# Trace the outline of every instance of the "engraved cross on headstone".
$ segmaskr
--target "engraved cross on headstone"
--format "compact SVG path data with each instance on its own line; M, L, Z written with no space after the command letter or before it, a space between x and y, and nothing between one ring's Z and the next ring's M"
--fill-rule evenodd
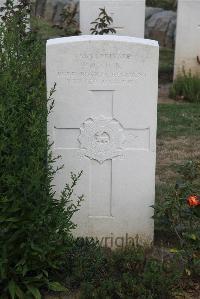
M54 127L55 133L55 149L79 149L81 158L87 159L90 164L90 181L89 216L92 217L112 217L112 172L114 160L121 157L126 159L126 150L144 150L148 151L150 147L150 128L124 128L122 124L115 118L114 111L114 103L115 90L90 90L95 100L100 102L102 98L106 99L110 109L110 115L88 115L88 118L76 128L72 128ZM102 186L100 195L96 190L99 190L99 186Z

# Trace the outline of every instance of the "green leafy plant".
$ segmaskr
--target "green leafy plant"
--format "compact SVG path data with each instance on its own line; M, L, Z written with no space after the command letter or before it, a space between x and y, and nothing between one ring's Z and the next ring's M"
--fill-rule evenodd
M113 22L112 16L111 18L107 13L105 8L100 8L100 13L98 17L95 21L91 22L92 23L90 24L95 26L90 29L92 35L102 35L111 33L114 34L116 33L116 30L114 28L110 27Z
M53 180L56 173L62 166L56 168L54 163L58 157L53 157L50 145L47 140L47 117L53 107L53 94L55 87L51 91L49 97L49 111L47 107L45 76L41 62L44 52L44 45L31 30L27 30L29 21L29 8L28 1L22 0L15 6L12 1L8 0L3 10L4 14L3 20L0 24L0 149L0 275L0 293L2 299L13 298L25 299L32 298L41 298L41 289L47 289L58 291L66 290L55 278L57 273L65 262L66 253L73 243L71 231L75 226L71 219L73 215L79 208L82 196L72 203L73 191L81 175L71 175L71 183L66 185L60 196L59 200L56 199L53 187Z
M169 191L162 202L156 204L155 209L155 220L159 225L168 229L177 238L177 247L172 249L172 252L178 254L184 266L186 274L191 275L193 274L196 278L200 276L200 257L199 253L200 247L200 199L198 195L199 186L196 182L197 174L198 176L200 169L199 164L189 161L181 167L182 171L181 179L177 182L173 191Z
M105 251L101 253L102 257L101 259L98 258L98 263L97 272L94 272L93 277L91 275L81 283L81 298L89 299L120 298L151 299L158 299L163 298L170 299L174 298L174 293L178 288L180 276L179 269L175 268L177 264L175 260L167 261L162 261L155 257L151 256L151 250L150 249L137 246L124 249L113 252Z
M197 159L197 161L195 161L189 160L191 161L187 161L183 164L178 167L178 171L182 179L192 184L193 184L197 181L200 176L200 163ZM199 186L198 184L197 189Z
M113 298L158 299L172 299L180 285L181 269L177 266L179 262L176 258L168 259L153 254L153 249L148 247L136 246L128 247L112 251L108 248L101 248L96 240L88 239L78 238L68 252L66 259L66 264L64 267L63 276L59 277L61 281L66 281L69 289L79 290L80 298L95 299Z
M175 79L170 91L170 97L175 99L178 100L182 100L190 102L199 103L200 101L200 78L198 75L194 75L190 73L192 72L186 73L184 70L183 73L178 75L176 79Z

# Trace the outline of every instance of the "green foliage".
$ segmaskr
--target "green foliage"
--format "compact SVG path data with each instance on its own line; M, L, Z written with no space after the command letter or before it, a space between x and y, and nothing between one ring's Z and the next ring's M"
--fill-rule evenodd
M200 133L200 123L199 121L200 117L200 113L199 104L188 103L184 103L178 104L158 104L158 138L167 138L172 137L177 138L181 136L185 136L187 137L194 136L198 137ZM195 146L195 144L192 145Z
M67 275L68 288L78 289L82 282L89 281L89 282L98 280L102 278L102 273L106 272L108 267L107 263L108 259L103 249L99 246L98 242L91 239L87 239L80 238L76 239L67 255L66 259L66 263L63 269L63 279L66 280L66 273Z
M139 247L134 247L122 249L111 252L109 250L101 249L96 245L93 255L90 250L88 255L85 246L82 246L81 252L83 253L83 257L76 255L75 264L70 266L72 270L71 275L77 278L77 281L81 282L80 290L81 292L81 298L86 299L123 298L148 299L172 299L175 291L178 287L178 281L180 278L180 272L175 268L177 264L175 260L164 262L150 256L150 250ZM94 258L87 258L92 256Z
M116 30L110 26L113 22L113 20L107 13L105 9L106 8L100 8L100 13L97 19L93 22L91 22L91 25L94 25L94 27L90 29L91 33L91 34L96 35L102 35L111 33L114 34L116 33Z
M200 77L197 75L193 75L189 72L190 73L183 72L183 74L179 74L175 80L170 91L170 97L174 98L174 99L187 101L189 102L200 103Z
M175 272L169 266L168 270L163 263L156 259L150 259L146 261L143 254L139 260L137 256L134 252L130 254L124 253L120 253L120 261L126 263L124 267L120 270L117 264L118 260L115 255L113 256L111 271L107 273L106 277L102 277L102 279L95 284L94 282L86 282L81 285L81 298L87 299L94 298L98 299L111 298L123 298L148 299L173 298L173 293L176 287L175 286L177 279L174 274ZM176 274L178 278L180 276Z
M196 207L192 207L188 204L187 199L190 195L194 194L198 194L199 187L196 183L196 179L200 172L200 164L194 162L188 161L178 170L182 173L180 179L176 184L174 190L168 192L162 202L156 204L155 209L155 220L160 227L167 228L177 239L179 245L173 252L177 253L180 257L185 268L186 274L200 277L200 254L199 256L200 248L200 219L199 210L200 206Z
M176 10L177 6L177 0L147 0L146 3L147 6L158 7L168 10Z
M199 161L195 161L189 160L191 161L186 161L184 164L179 166L178 171L182 178L182 179L187 181L192 184L194 184L195 180L197 180L200 176L200 163Z
M32 31L36 32L38 38L45 41L52 38L59 37L64 35L64 30L61 28L56 27L54 26L44 19L43 18L35 17L32 16L31 19L31 27Z
M41 298L40 288L45 288L60 291L65 289L54 280L55 273L59 270L65 260L66 253L72 242L71 231L75 226L70 219L80 205L81 198L77 199L77 204L72 203L71 198L77 182L81 174L71 176L72 182L62 191L59 201L55 199L53 188L53 179L58 169L55 169L54 163L56 159L52 156L47 139L46 124L47 116L51 111L53 105L52 100L53 88L49 97L49 111L47 111L45 76L41 63L44 50L44 44L36 38L35 34L28 29L29 20L28 16L29 10L28 1L22 0L16 7L11 0L6 1L5 16L0 24L0 149L0 274L0 293L2 299L13 298L25 299L32 298Z

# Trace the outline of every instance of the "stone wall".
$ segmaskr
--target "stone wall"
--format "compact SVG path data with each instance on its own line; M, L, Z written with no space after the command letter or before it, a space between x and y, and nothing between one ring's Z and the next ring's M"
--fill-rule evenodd
M160 8L147 7L146 10L145 33L145 37L150 39L154 39L158 41L159 41L160 46L171 48L174 48L175 43L176 23L177 16L176 12L168 10L164 10Z

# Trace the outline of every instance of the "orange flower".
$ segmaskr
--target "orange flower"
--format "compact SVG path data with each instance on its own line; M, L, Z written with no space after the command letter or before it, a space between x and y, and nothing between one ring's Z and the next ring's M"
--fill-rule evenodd
M195 206L196 206L200 205L200 203L199 196L194 195L190 195L187 199L187 202L190 207Z

